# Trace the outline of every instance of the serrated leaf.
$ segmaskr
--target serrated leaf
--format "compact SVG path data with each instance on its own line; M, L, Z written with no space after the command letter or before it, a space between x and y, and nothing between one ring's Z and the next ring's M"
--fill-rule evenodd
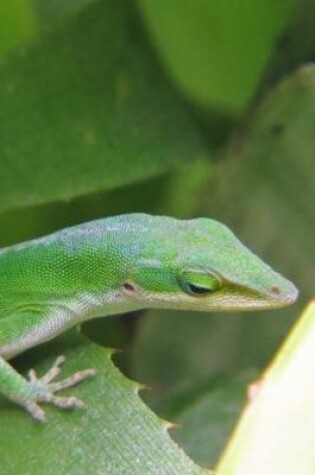
M190 118L188 110L165 78L147 42L137 15L129 1L125 0L98 0L68 19L61 28L39 38L35 44L18 51L1 62L0 67L0 162L1 195L0 210L33 204L39 204L73 197L119 186L163 173L175 164L205 155L199 135Z
M111 360L112 351L103 349L74 334L71 339L67 336L46 345L45 353L38 349L32 351L32 361L38 373L42 374L57 353L62 351L67 357L64 374L70 374L79 369L90 367L96 368L98 372L96 377L66 392L74 393L86 403L86 409L70 411L47 407L48 421L45 425L33 421L26 412L7 402L1 402L0 409L1 418L0 439L1 472L11 475L18 473L33 474L42 472L44 466L47 475L59 473L70 475L90 474L94 473L116 475L124 474L137 475L205 474L209 473L196 466L171 439L167 432L167 424L156 417L144 404L138 395L139 385L125 378L115 367Z

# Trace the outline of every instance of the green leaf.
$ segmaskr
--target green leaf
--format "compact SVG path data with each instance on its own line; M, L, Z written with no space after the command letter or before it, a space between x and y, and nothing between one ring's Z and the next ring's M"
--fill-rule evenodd
M173 215L179 218L189 218L196 213L203 193L207 190L209 178L211 172L212 164L205 160L199 160L190 163L186 163L182 166L177 168L174 173L169 174L164 193L159 194L158 209L158 213L164 215Z
M190 161L205 155L201 140L190 118L186 107L164 77L147 42L140 23L129 1L125 0L94 1L88 8L81 10L67 21L63 27L38 39L37 43L22 50L2 61L0 68L0 155L1 197L0 210L33 204L69 199L76 196L107 189L111 189L163 173L175 164L186 160Z
M37 29L36 18L33 9L31 0L2 0L0 3L0 54L6 53L8 51L28 40L34 35Z
M272 53L275 40L288 22L294 1L288 0L277 2L270 0L245 0L234 2L227 0L196 0L192 2L184 2L180 0L153 2L149 0L138 0L158 49L170 73L183 90L198 103L208 108L216 108L231 113L241 113L252 98L261 79L261 76Z
M303 65L314 61L315 57L315 40L314 17L314 0L297 0L295 4L291 17L289 28L287 28L277 45L275 54L268 68L266 76L268 83L270 80L281 79L286 74Z
M314 475L315 459L314 453L315 435L315 411L314 407L315 387L315 305L313 302L303 314L274 360L254 389L255 395L246 408L215 473L219 475L236 474L240 475L265 474L268 466L268 474L273 475L280 474L293 475L297 474Z
M138 332L130 351L130 369L132 377L142 381L157 389L144 395L146 401L153 405L158 404L161 398L167 398L169 392L173 392L179 386L191 386L200 385L204 381L223 374L236 374L243 370L254 367L262 367L268 360L272 354L273 348L290 322L284 314L278 332L274 331L274 315L264 312L253 314L236 314L188 312L162 311L149 311L143 319L138 324Z
M55 25L65 19L68 15L93 2L93 0L45 0L44 2L41 0L31 0L34 5L34 9L36 9L39 20L41 24L42 28L46 28Z
M189 381L199 381L222 372L235 370L239 370L241 356L239 352L240 336L238 329L240 322L234 316L216 315L212 313L164 311L153 310L148 312L138 326L138 332L131 350L131 364L133 377L144 381L151 386L158 386L157 398L162 393L180 384ZM254 364L248 357L248 346L243 353L243 365L247 367L249 363Z
M26 412L7 402L2 402L0 406L1 421L0 440L1 472L6 473L42 473L45 466L45 473L50 475L58 473L79 475L88 473L117 474L166 474L203 474L210 473L196 466L171 439L167 432L168 423L157 418L144 404L138 396L140 385L127 379L116 369L111 360L112 351L103 349L75 334L70 340L68 334L44 347L44 353L38 349L33 350L28 363L34 365L39 375L52 363L52 356L62 352L66 355L65 375L84 368L92 367L97 369L97 376L64 393L74 393L85 402L86 406L83 410L68 411L47 407L48 421L45 425L33 421Z
M157 203L162 200L166 192L170 174L166 174L161 176L137 183L131 184L101 193L79 197L68 202L49 203L43 206L36 206L8 211L0 214L0 247L10 246L14 243L28 240L38 236L48 234L58 229L107 216L134 212L136 210L140 210L144 212L152 213L156 208Z
M185 449L186 453L203 466L213 467L218 459L229 435L239 416L247 397L247 386L256 377L257 372L251 370L234 377L205 379L198 384L191 382L186 388L178 387L157 404L153 406L158 413L175 421L179 426L171 431L172 436L179 445Z

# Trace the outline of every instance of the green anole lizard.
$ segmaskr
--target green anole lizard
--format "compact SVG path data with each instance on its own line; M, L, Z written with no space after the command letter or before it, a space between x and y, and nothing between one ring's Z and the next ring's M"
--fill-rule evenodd
M224 224L205 218L186 220L140 214L132 214L107 218L61 230L48 236L0 250L0 393L23 407L36 419L45 421L45 414L39 403L45 401L60 407L79 407L83 403L75 397L62 397L54 394L60 390L71 386L94 374L94 369L86 369L60 382L54 382L64 358L59 357L46 375L39 379L31 369L28 380L15 371L8 361L17 354L53 338L70 327L92 318L147 308L161 308L208 311L219 311L265 309L285 306L295 302L298 292L294 285L272 269L247 249Z

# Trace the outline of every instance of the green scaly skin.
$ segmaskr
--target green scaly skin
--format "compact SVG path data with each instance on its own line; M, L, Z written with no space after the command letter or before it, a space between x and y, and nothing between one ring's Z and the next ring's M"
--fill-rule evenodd
M63 359L59 357L48 373L40 380L32 370L28 381L14 370L7 360L28 349L51 339L72 326L91 318L146 308L166 308L188 310L219 311L264 309L287 306L297 299L297 290L293 284L274 271L246 248L225 225L213 220L205 218L181 221L173 218L136 214L130 214L100 220L65 229L48 236L0 250L0 393L27 409L32 416L39 420L45 420L44 412L38 403L42 401L48 401L60 407L73 407L83 405L78 399L55 396L57 391L73 385L94 374L92 369L82 371L58 383L52 382L59 373Z

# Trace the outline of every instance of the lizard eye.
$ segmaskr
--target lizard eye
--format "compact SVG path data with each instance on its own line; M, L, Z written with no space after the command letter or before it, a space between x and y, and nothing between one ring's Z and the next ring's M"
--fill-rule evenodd
M180 286L184 291L190 295L198 297L207 295L220 289L222 284L220 278L210 273L199 272L195 271L187 271L182 273L179 279Z

